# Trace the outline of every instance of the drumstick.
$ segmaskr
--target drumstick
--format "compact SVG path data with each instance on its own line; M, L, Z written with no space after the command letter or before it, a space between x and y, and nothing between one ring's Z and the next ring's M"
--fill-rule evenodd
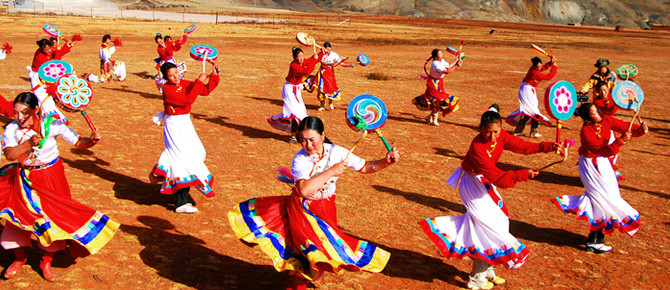
M332 67L336 67L338 66L342 63L349 59L349 57L347 57L343 59L339 62Z
M208 51L206 50L205 49L204 56L202 63L202 70L204 74L205 72L205 64L207 60L207 57Z
M535 50L541 54L551 57L553 56L548 53L543 49L536 45L532 44L531 43L531 47Z
M349 151L344 160L345 163L348 163L348 160L350 155L354 150L359 143L367 136L367 130L364 130L361 137L355 142L349 150Z
M639 111L639 107L638 106L638 110L636 110L634 115L629 124L628 130L626 131L631 131L632 129L633 124L635 120L638 115Z

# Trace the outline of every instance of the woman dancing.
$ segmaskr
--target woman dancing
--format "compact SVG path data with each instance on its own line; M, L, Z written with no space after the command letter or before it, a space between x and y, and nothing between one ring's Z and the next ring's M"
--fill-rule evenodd
M271 258L277 271L289 271L294 280L287 289L305 289L309 281L317 280L326 272L341 274L345 271L381 272L388 261L390 254L365 241L351 237L343 232L338 226L335 204L336 181L348 168L363 174L377 172L391 165L399 159L399 152L395 148L382 159L369 162L352 154L346 149L331 143L324 135L324 125L320 119L311 116L303 119L299 124L298 135L302 149L293 158L292 171L295 187L289 196L256 198L243 202L236 206L228 213L229 221L238 238L251 243L258 243L263 251Z
M306 60L303 51L299 48L294 47L292 50L293 60L290 65L288 74L282 91L283 105L283 109L282 113L270 117L266 121L274 128L283 131L288 132L292 135L289 139L289 143L298 143L295 135L299 122L307 116L306 108L302 97L301 92L305 85L304 82L306 78L314 69L319 60L316 51L316 46L313 46L314 55Z
M420 110L430 110L431 112L426 119L429 124L439 126L438 119L438 114L442 112L443 117L459 109L458 98L445 92L444 89L443 78L448 74L453 72L463 64L462 60L458 54L453 63L449 64L443 57L443 52L438 49L434 49L431 53L431 57L425 62L424 69L428 75L426 83L426 89L425 93L417 97L412 100L413 104ZM431 63L430 74L426 70L426 64Z
M51 265L55 253L69 246L70 254L74 257L97 253L112 237L120 225L107 216L72 199L68 182L65 176L63 164L59 158L56 137L60 137L81 150L96 145L102 135L97 131L92 133L89 138L79 136L70 128L59 122L44 122L39 119L38 98L31 92L25 92L18 95L14 101L15 121L6 126L3 136L3 150L8 161L19 161L0 168L0 217L5 225L0 238L0 243L5 250L14 249L15 261L5 270L4 278L13 278L27 261L25 248L32 246L31 236L36 239L40 248L44 250L40 265L43 277L48 281L54 281L55 277Z
M206 152L196 132L190 117L191 106L199 95L208 96L220 82L218 64L213 63L213 72L209 75L202 73L196 81L189 81L181 78L175 64L166 61L161 67L161 72L167 82L163 90L163 100L164 110L152 118L157 125L164 121L163 135L166 148L162 153L158 161L149 174L149 178L152 183L163 182L160 192L164 194L173 194L175 198L175 213L194 213L199 210L189 201L190 197L189 193L190 187L194 186L208 198L214 197L215 194L211 187L213 178L204 162L206 156ZM210 80L205 84L206 79Z
M648 130L648 126L643 122L642 126L633 125L631 132L628 123L600 113L595 105L591 103L584 103L578 109L579 116L585 121L580 133L581 143L579 150L579 174L586 191L581 195L566 195L557 197L552 200L563 212L576 214L578 219L587 221L590 232L586 242L586 251L597 253L609 252L613 248L604 244L604 235L609 235L617 229L621 232L633 236L639 228L639 213L621 197L617 179L613 166L608 158L618 153L621 147L633 137L643 136ZM616 138L614 132L621 133L620 137Z
M494 104L489 110L482 115L479 127L481 131L472 141L468 151L460 167L456 169L447 182L452 188L457 189L467 210L465 214L457 216L445 216L427 219L419 222L424 231L440 250L445 257L454 257L460 259L467 256L473 259L473 265L467 286L471 289L491 289L494 284L504 283L505 279L495 275L493 266L502 264L509 268L515 269L523 265L530 251L519 241L509 233L509 213L496 187L507 188L514 187L517 182L533 178L540 173L531 169L524 169L513 171L504 171L495 166L504 150L526 155L543 152L552 152L560 148L559 144L549 142L533 143L514 136L501 129L502 119L498 112L498 106Z
M96 82L105 83L113 81L123 81L126 77L126 72L125 63L120 61L110 59L116 50L116 48L121 46L121 42L118 38L112 41L110 34L105 34L102 39L102 43L99 51L100 63L100 77L93 74L88 74L87 79L92 82Z
M333 102L341 99L340 95L341 91L338 87L335 77L334 68L339 65L343 67L353 67L354 65L346 64L344 60L337 53L332 50L332 46L329 42L325 42L323 46L322 53L319 53L320 64L321 64L319 71L315 77L314 77L312 85L317 89L317 98L320 102L319 111L323 111L326 107L326 101L327 99L329 109L334 110Z
M39 85L41 81L39 77L38 70L45 62L53 60L60 60L65 54L69 53L77 38L73 38L73 42L63 41L65 42L60 48L58 45L58 39L56 43L49 39L42 39L36 42L39 47L35 52L31 66L27 67L31 84L31 88L34 88Z
M539 120L546 124L552 124L548 118L541 114L539 107L539 102L536 91L539 84L542 80L549 80L553 79L557 72L557 66L555 57L551 56L551 60L546 64L542 65L542 61L538 56L531 59L532 65L529 69L519 88L518 97L520 108L506 118L506 122L512 126L516 126L513 135L518 136L522 136L527 122L531 120L531 126L530 137L539 137L543 136L538 132ZM548 74L542 73L548 69L550 70Z

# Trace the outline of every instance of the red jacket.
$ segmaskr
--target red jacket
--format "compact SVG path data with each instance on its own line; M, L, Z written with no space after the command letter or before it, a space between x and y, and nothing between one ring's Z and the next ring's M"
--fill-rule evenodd
M310 74L314 69L317 63L319 63L319 59L311 58L311 57L304 60L302 65L295 61L295 60L291 62L288 75L286 76L286 81L292 84L297 85L303 82L306 77L310 75Z
M618 110L620 108L613 102L611 93L606 96L603 96L598 93L597 93L595 94L594 95L594 102L593 100L594 105L598 108L603 115L607 115L611 116L615 114Z
M179 51L182 47L182 42L169 41L165 43L165 47L159 46L157 47L157 51L160 59L165 60L172 58L175 51Z
M65 45L60 49L53 49L51 54L49 55L38 49L35 53L33 59L31 66L32 71L37 72L42 64L48 61L53 60L61 60L62 56L70 52L71 47L69 45Z
M549 80L553 79L557 72L557 66L550 63L548 63L543 65L539 70L535 66L531 66L523 80L526 83L534 87L538 86L541 80ZM545 71L550 68L552 68L548 74L541 73Z
M14 109L13 102L8 101L3 97L0 94L0 114L1 114L7 117L12 118L14 117Z
M609 142L612 132L622 133L628 130L629 123L617 119L607 115L602 115L603 120L599 123L595 123L589 122L585 123L580 132L581 145L579 149L579 154L590 159L598 156L607 157L618 154L620 147L624 145L624 142L617 138L611 145ZM642 127L634 124L632 129L632 136L637 137L645 134Z
M464 171L474 174L481 174L497 187L504 188L512 187L519 181L528 181L527 169L512 171L503 171L495 166L502 154L503 150L506 150L526 155L541 152L551 152L553 147L553 142L546 142L536 143L525 141L519 137L514 136L501 129L500 136L494 141L489 141L483 135L479 134L474 138L466 155L461 165Z
M182 79L178 85L170 84L166 84L163 89L163 94L164 110L167 115L178 115L190 113L191 107L199 95L208 96L218 84L220 79L218 75L210 74L210 78L208 84L205 85L204 83L198 80L190 81Z

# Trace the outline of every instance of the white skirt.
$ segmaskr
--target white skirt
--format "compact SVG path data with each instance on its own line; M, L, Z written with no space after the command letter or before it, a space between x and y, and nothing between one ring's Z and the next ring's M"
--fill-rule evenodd
M539 108L539 102L535 87L524 82L519 88L518 97L520 107L506 118L508 123L515 125L525 115L542 122L546 124L551 124L551 120L542 114Z
M452 174L447 183L454 189L458 188L462 201L468 211L464 214L457 216L445 216L426 219L420 223L425 232L438 247L445 256L460 258L467 256L485 261L491 265L497 265L502 264L509 268L517 268L523 265L530 251L519 241L509 233L509 219L502 209L502 199L499 204L494 201L490 194L499 195L495 186L489 183L484 184L485 178L481 175L476 176L465 172L460 167Z
M610 234L617 229L621 232L633 236L639 228L639 212L627 203L621 196L616 176L609 159L605 157L589 158L579 155L579 168L580 178L585 188L585 192L581 195L569 195L559 196L552 200L560 209L567 213L572 213L576 214L578 219L587 221L589 224L589 229L593 231L602 229L605 234Z
M165 115L163 136L166 148L162 153L157 163L153 168L152 173L165 177L165 181L162 186L161 193L166 194L171 194L182 188L193 186L208 197L213 197L214 193L211 187L213 178L204 162L206 157L206 152L195 130L189 114L181 115Z
M282 93L283 103L283 108L282 113L272 116L266 120L273 128L287 132L291 132L291 120L295 119L299 122L307 116L306 108L301 93L303 86L302 84L296 85L286 82L283 87Z

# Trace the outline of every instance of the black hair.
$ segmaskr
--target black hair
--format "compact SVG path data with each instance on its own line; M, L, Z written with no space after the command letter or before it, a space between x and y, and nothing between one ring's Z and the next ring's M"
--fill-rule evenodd
M324 48L331 47L332 47L331 43L327 42L326 41L323 45Z
M598 82L594 87L596 89L598 89L604 85L607 85L609 89L609 86L607 82L602 80Z
M537 57L533 57L531 60L533 64L533 66L536 66L538 64L542 64L542 62L541 58L540 58L536 56Z
M170 36L169 35L165 35L167 36L164 36L163 40L166 41L171 41L172 40Z
M50 40L48 39L42 39L38 41L35 43L39 46L39 50L43 50L43 49L48 46L51 47L55 44Z
M297 135L298 140L300 138L299 133L306 130L314 130L320 134L321 135L323 135L324 129L324 125L322 121L317 117L312 116L308 116L301 121L298 126ZM328 138L324 137L324 143L327 143L332 144L332 143Z
M439 51L440 50L436 48L431 51L431 57L429 57L426 61L424 65L424 71L427 75L431 75L430 74L427 70L427 66L430 61L434 59L437 59Z
M483 113L481 119L479 127L481 128L490 124L496 123L498 124L502 124L502 118L499 113L499 106L496 104L492 104L487 111Z
M590 110L592 105L593 106L595 104L587 102L582 104L577 108L577 112L580 117L586 122L587 121L591 121Z
M177 68L177 65L170 62L165 62L160 68L161 74L163 75L163 79L167 80L167 74L170 68Z
M109 34L105 34L102 38L102 43L106 42L108 39L111 39L111 36Z
M296 58L297 57L299 53L303 52L303 50L299 48L295 47L294 48L293 46L292 51L293 58Z
M23 92L19 94L18 94L16 98L14 100L13 104L20 103L26 105L31 109L33 110L37 109L39 101L35 94L31 92Z
M162 39L162 35L159 33L157 33L155 37L155 41L156 43L158 39Z

